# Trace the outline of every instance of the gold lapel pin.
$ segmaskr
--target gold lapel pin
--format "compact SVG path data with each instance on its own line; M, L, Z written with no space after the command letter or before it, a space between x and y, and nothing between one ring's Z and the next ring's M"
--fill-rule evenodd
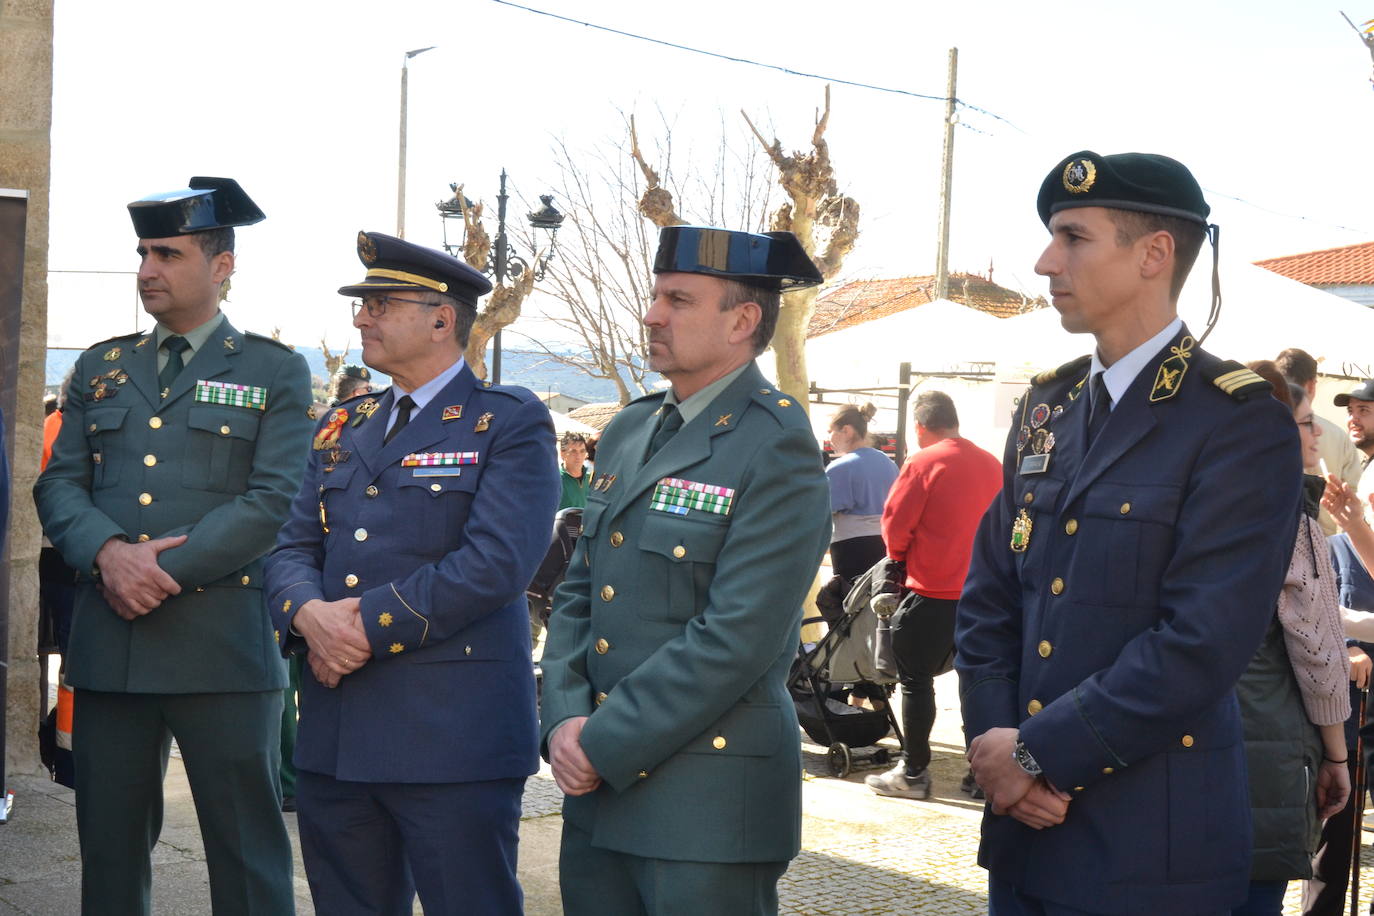
M732 413L728 413L719 417L715 423L715 427L727 427L732 417Z

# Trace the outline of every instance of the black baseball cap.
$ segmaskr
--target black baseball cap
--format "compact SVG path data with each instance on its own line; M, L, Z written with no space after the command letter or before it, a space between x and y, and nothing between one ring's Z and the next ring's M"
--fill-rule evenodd
M1346 407L1351 399L1374 402L1374 379L1366 379L1358 386L1349 392L1335 395L1333 401L1336 406Z

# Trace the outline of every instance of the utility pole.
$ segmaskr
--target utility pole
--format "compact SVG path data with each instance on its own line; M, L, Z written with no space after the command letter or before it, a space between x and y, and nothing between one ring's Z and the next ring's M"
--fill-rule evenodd
M944 299L948 297L949 286L948 263L954 138L958 48L950 48L949 54L944 141L942 163L942 178L940 198L940 213L935 286L935 299Z
M400 83L399 153L398 158L397 227L396 236L404 239L407 148L408 93L408 62L412 58L435 47L431 46L405 52Z

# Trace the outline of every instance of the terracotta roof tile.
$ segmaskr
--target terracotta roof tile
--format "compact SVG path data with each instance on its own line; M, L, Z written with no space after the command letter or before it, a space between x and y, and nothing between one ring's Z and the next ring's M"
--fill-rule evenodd
M1374 285L1374 242L1358 244L1256 261L1256 265L1308 285Z
M600 402L587 404L566 413L568 417L603 431L609 423L618 413L621 409L621 405L617 402Z
M933 301L935 278L931 276L853 281L834 289L818 299L808 330L808 338L817 336L904 311ZM1045 307L1047 303L1043 297L1031 298L977 275L957 273L950 276L948 299L1000 318L1004 318Z

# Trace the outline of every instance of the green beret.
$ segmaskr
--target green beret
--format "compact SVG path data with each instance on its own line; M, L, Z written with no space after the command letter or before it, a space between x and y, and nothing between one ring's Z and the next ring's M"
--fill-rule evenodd
M1183 164L1171 158L1157 154L1129 153L1102 156L1091 151L1080 151L1062 160L1046 177L1040 189L1037 202L1038 215L1047 226L1053 214L1066 209L1091 206L1162 214L1191 220L1205 227L1210 209L1195 178Z

